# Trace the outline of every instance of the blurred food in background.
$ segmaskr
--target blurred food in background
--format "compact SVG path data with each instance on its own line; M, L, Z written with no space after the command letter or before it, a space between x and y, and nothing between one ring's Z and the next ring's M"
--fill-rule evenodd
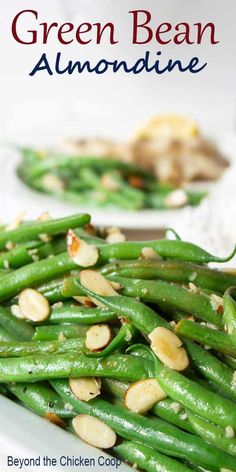
M22 160L17 170L18 175L27 185L36 190L56 196L65 201L80 206L120 208L130 210L137 210L145 208L162 209L174 209L189 205L198 205L205 195L205 191L192 191L159 182L151 172L131 163L125 162L119 159L89 155L80 155L76 156L61 154L51 151L41 151L29 148L21 149Z
M189 205L198 205L207 192L193 190L185 185L194 181L215 180L219 178L228 165L228 161L223 157L217 147L202 135L195 122L191 119L183 116L173 115L166 115L153 118L141 128L134 138L127 142L118 142L101 137L72 139L66 141L59 151L51 150L41 151L36 149L28 148L21 150L22 159L18 169L18 175L27 185L39 191L51 194L76 205L86 205L92 207L114 207L132 210L136 210L148 208L157 209L174 209Z
M99 157L118 158L123 161L135 163L141 167L154 173L159 182L180 185L188 182L217 180L228 166L228 160L220 153L215 144L205 137L201 132L194 120L188 117L177 115L161 115L152 118L142 127L133 139L127 142L118 142L99 137L95 138L74 139L68 140L64 143L63 149L73 155L94 156Z

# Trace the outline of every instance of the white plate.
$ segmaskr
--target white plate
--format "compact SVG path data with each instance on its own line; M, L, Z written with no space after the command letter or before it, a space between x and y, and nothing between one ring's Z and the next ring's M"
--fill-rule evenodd
M0 435L0 472L7 472L78 472L78 470L86 472L130 472L130 467L123 463L117 468L110 465L102 465L103 461L111 459L111 457L103 451L90 446L82 441L78 438L43 419L30 411L8 399L0 395L0 410L1 414ZM40 456L41 466L19 468L7 466L7 456L13 456L16 458L31 458L35 459ZM95 460L95 466L59 466L61 456L88 458ZM56 458L58 465L54 467L47 467L42 465L43 457L47 456L51 459Z
M156 229L171 226L175 226L188 212L188 207L182 209L165 211L166 210L145 210L137 211L115 210L98 209L84 206L76 206L64 203L53 197L41 194L28 188L19 180L15 173L15 170L19 157L18 153L10 149L2 149L0 156L0 188L2 199L5 205L1 205L0 216L2 220L8 220L14 218L20 211L25 210L28 218L34 218L46 210L50 212L54 217L58 217L68 215L77 212L87 212L92 214L93 224L100 226L117 226L127 229ZM220 149L232 160L235 155L235 136L231 135L216 138ZM210 184L200 185L210 191L214 185Z

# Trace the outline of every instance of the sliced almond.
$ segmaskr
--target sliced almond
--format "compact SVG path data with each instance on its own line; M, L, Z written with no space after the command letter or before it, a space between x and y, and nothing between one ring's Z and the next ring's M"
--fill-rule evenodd
M15 304L16 305L12 305L11 308L11 313L17 318L21 319L25 319L25 317L21 311L19 307L19 305Z
M35 322L45 321L50 315L50 306L48 300L40 293L37 290L29 288L24 290L20 293L18 302L20 311L25 318Z
M72 230L69 230L67 236L67 247L69 255L74 262L78 265L82 267L89 267L95 265L98 260L99 256L98 250L95 245L89 244L85 241L80 239Z
M21 211L18 216L11 222L6 226L5 230L7 231L11 231L17 229L22 223L25 217L25 211Z
M76 417L72 420L72 424L75 432L80 438L89 444L98 448L104 449L108 449L114 446L116 442L116 434L109 426L104 423L99 419L85 414L81 414Z
M172 191L167 197L166 196L165 203L168 208L178 208L183 206L187 204L188 200L188 197L186 193L183 189L179 189Z
M93 307L94 305L94 304L90 298L85 296L74 296L73 299L80 303L82 305L88 307Z
M189 364L189 360L186 351L182 346L182 341L176 335L166 328L162 327L157 327L148 336L151 342L151 347L153 351L160 360L166 365L170 368L177 371L181 371L187 368Z
M101 390L101 383L100 379L86 377L83 377L79 378L69 379L69 385L72 392L79 400L87 402L99 395Z
M143 247L141 251L141 258L146 259L160 259L160 257L156 251L153 248L149 247Z
M51 173L47 173L49 174L45 174L42 179L42 183L45 189L49 191L49 192L60 193L64 190L64 182L60 178L55 175Z
M122 289L122 285L120 283L113 281L109 281L110 284L115 291L118 291Z
M51 220L52 219L49 213L48 212L44 212L38 217L38 221L42 222Z
M125 404L128 409L140 414L144 414L154 406L158 402L166 398L166 394L159 385L158 381L155 379L148 379L142 380L134 383L126 390L125 397Z
M112 228L107 228L106 233L107 231L107 234L106 241L110 243L124 242L126 239L125 235L123 234L119 228L115 227L110 227Z
M80 281L83 287L84 287L99 295L104 296L116 296L119 294L112 288L111 283L107 281L103 275L93 270L83 270L80 274ZM94 298L90 297L93 302L95 305L103 307L104 305L103 303L98 301Z
M115 191L119 190L120 186L120 184L114 179L112 175L108 174L104 174L101 178L101 183L102 187L108 190Z
M67 426L65 422L57 415L51 412L47 412L45 415L45 418L55 425L60 427L64 429L66 429Z
M85 344L88 349L92 351L98 351L104 348L108 345L111 340L112 336L111 330L109 326L105 324L96 324L98 325L94 325L89 328L86 334L86 339Z

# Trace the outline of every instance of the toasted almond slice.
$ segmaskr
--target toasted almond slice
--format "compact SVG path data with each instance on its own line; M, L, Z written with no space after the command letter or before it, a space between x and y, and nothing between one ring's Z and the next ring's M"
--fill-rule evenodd
M89 328L86 334L86 339L85 344L88 349L92 351L98 351L106 347L109 343L112 337L112 335L111 330L109 326L105 324L96 324L98 325L94 325Z
M146 259L160 259L160 257L156 251L153 248L149 247L143 247L141 251L141 258Z
M120 186L120 185L114 178L111 174L104 174L101 178L101 186L106 189L109 190L115 191L119 190Z
M87 402L92 399L99 395L101 390L101 383L100 379L93 378L87 377L83 377L79 378L74 378L69 379L69 385L72 392L79 400Z
M106 241L110 243L124 242L126 240L126 236L122 233L120 229L116 227L110 227L112 228L107 228L106 233L107 231L107 234Z
M42 222L51 220L52 219L49 213L50 212L44 212L38 217L38 221Z
M24 290L20 293L18 302L20 311L24 317L32 321L38 322L46 320L50 314L50 306L48 300L44 296L34 289L29 288Z
M151 347L153 351L160 360L166 365L170 368L177 371L181 371L187 368L189 364L189 360L186 351L182 346L182 341L173 333L169 330L163 327L157 327L148 336L151 342Z
M73 299L80 303L82 305L88 307L93 307L94 305L93 301L88 297L84 296L74 296Z
M43 185L45 189L49 190L50 192L61 193L64 189L64 182L60 178L55 175L51 173L47 173L49 174L45 174L42 179L42 185Z
M113 281L109 281L110 284L115 291L121 290L122 289L122 285L120 283Z
M116 433L107 425L99 419L85 414L81 414L76 417L72 420L72 424L75 432L79 437L89 444L96 447L103 449L108 449L114 446L116 442Z
M25 211L21 211L18 216L11 222L7 225L5 229L8 231L14 230L18 228L22 223L24 219L25 215Z
M66 423L57 415L51 412L47 412L45 415L45 418L55 425L60 427L64 429L66 429Z
M99 295L104 296L116 296L119 294L112 288L111 283L107 281L103 275L93 270L83 270L80 274L80 281L83 287L84 287ZM103 307L104 305L103 303L98 301L94 298L90 297L93 302L95 305Z
M69 255L76 264L82 267L89 267L95 265L98 259L99 255L98 251L95 245L89 244L85 241L80 239L72 230L69 230L67 236L67 247Z
M186 192L182 189L178 189L173 191L166 197L165 202L165 203L168 208L178 208L183 206L187 204L188 200L188 198Z
M159 385L157 379L148 379L142 380L134 383L126 390L125 397L125 404L127 408L137 413L141 414L145 413L150 409L158 402L166 398L166 394Z

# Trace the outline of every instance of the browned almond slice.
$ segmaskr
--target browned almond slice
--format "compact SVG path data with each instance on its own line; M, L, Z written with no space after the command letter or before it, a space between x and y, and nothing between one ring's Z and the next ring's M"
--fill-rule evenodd
M50 313L50 306L48 300L40 293L37 290L29 288L24 290L20 293L18 302L20 311L23 317L32 321L37 322L44 321L49 317Z
M82 267L90 267L96 264L99 257L98 251L95 245L89 244L85 241L80 239L72 230L69 230L67 236L67 247L69 255L74 262L78 265Z
M112 335L111 330L109 326L105 324L96 324L98 325L94 325L89 328L86 334L86 339L85 344L88 349L92 351L97 351L102 349L106 347L109 343L112 337Z
M73 378L69 379L69 385L72 392L79 400L87 402L92 399L99 395L101 390L101 383L100 379L98 379L91 377L83 377L79 378Z
M153 330L148 336L151 342L151 347L153 351L160 360L166 365L170 368L177 371L181 371L187 368L189 364L189 360L186 351L182 346L182 341L173 333L169 330L163 327L158 327Z
M125 404L127 408L137 413L141 414L145 413L150 409L158 402L166 398L166 394L162 389L156 379L146 379L134 383L126 390L125 397Z
M118 294L113 288L110 282L107 281L103 275L98 272L91 270L87 269L89 270L85 270L81 271L80 276L80 281L83 287L84 287L99 295L104 296L117 296ZM95 305L103 307L104 305L103 303L98 301L94 298L90 297L93 302Z
M116 434L109 426L104 423L99 419L85 414L81 414L76 417L72 420L72 424L75 432L80 438L89 444L96 447L103 449L108 449L114 446L116 442Z

